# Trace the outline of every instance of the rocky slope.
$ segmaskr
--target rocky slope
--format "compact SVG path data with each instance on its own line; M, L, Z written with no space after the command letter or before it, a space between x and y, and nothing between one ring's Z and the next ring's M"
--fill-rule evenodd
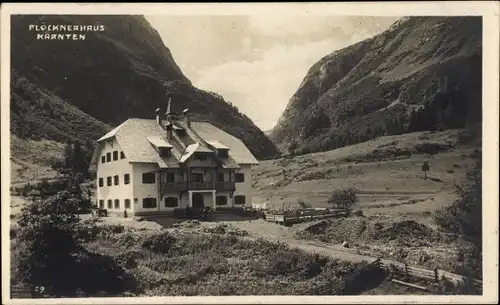
M398 21L383 33L327 55L311 67L270 136L275 143L296 153L323 151L361 142L378 136L428 130L441 130L464 127L481 119L481 101L482 25L480 17L406 17Z
M211 122L228 132L242 138L256 157L262 159L272 157L278 152L275 145L245 116L221 97L192 87L175 62L168 48L164 46L159 35L142 16L66 16L47 16L25 15L11 17L11 133L15 142L20 139L61 142L77 141L91 149L92 143L107 131L130 117L153 118L159 103L165 103L164 82L169 81L180 81L189 93L178 107L186 107L203 119ZM85 40L37 40L35 31L30 29L30 25L56 25L103 25L104 31L76 32L85 34ZM19 152L13 149L13 158L23 159ZM196 100L189 98L195 94Z

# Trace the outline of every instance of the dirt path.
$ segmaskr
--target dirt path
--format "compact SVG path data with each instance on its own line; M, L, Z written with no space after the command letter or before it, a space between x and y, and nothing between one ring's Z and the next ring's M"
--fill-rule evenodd
M363 261L372 262L377 258L357 254L346 251L342 246L333 245L296 239L295 234L296 229L282 226L259 219L260 220L225 222L225 223L239 229L247 231L252 239L262 238L274 242L284 242L291 247L300 249L312 253L316 253L332 257L338 259L354 262L359 262Z

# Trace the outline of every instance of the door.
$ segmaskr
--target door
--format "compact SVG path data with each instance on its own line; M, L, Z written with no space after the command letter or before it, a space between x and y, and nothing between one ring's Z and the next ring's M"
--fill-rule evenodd
M205 206L204 203L204 198L203 194L199 193L193 193L192 200L192 204L193 210L203 210Z

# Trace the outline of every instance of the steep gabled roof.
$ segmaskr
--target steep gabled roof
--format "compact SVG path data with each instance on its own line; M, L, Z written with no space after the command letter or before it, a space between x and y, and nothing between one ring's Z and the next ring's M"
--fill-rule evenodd
M186 131L186 139L179 138L174 130L172 141L168 141L166 137L166 131L154 120L133 118L126 121L115 128L99 139L92 161L92 165L96 163L97 155L99 154L103 144L107 139L116 138L126 157L129 162L157 163L161 168L172 167L179 167L179 163L185 161L193 154L197 152L213 152L212 147L222 149L229 149L229 155L225 158L217 158L224 168L238 168L240 164L259 164L256 159L241 140L223 131L209 123L201 122L191 122L190 127L180 121L176 122L180 127ZM161 157L155 147L170 147L172 154L168 157Z
M258 161L253 155L244 143L239 139L220 129L209 123L205 122L191 122L191 128L202 138L207 142L212 142L216 141L225 146L229 148L229 156L238 164L258 164Z

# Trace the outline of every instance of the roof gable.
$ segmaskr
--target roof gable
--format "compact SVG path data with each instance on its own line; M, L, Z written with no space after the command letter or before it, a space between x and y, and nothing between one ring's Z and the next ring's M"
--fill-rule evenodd
M240 164L258 164L257 160L241 140L225 132L209 123L203 122L191 122L189 126L179 120L176 124L187 133L180 138L174 130L172 140L166 140L167 133L155 120L134 118L126 121L115 128L99 139L92 162L96 162L96 154L99 154L101 142L110 138L115 137L121 147L129 162L134 162L157 163L161 168L172 167L179 167L181 162L186 161L189 157L198 152L207 153L214 152L215 149L228 149L228 156L224 158L216 157L224 168L238 168ZM167 157L161 157L155 147L166 147L170 148L172 153Z

